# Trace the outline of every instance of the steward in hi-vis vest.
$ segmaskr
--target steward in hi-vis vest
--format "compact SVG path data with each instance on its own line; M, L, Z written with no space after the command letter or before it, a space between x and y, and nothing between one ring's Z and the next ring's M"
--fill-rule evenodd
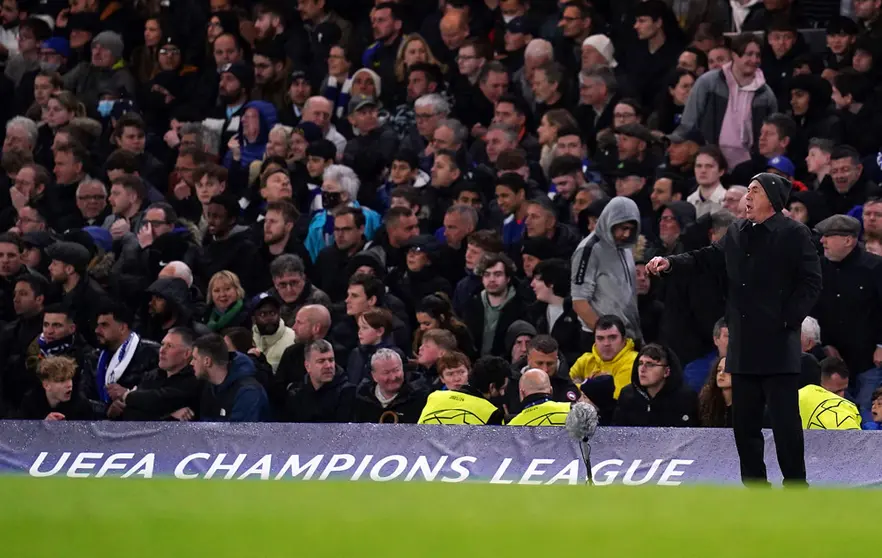
M500 357L485 356L477 360L469 373L469 382L456 390L437 391L429 395L417 424L462 425L502 425L505 412L489 400L502 398L510 377L510 369L508 363Z
M508 426L564 426L571 406L571 403L556 402L552 400L552 389L549 377L543 370L533 368L527 371L522 375L519 384L519 392L523 410L508 422Z

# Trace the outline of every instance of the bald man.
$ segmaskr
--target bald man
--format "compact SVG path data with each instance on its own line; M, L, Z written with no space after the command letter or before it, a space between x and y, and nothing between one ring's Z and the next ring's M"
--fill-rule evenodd
M519 395L524 409L510 420L507 424L511 426L564 426L571 404L552 401L552 388L549 376L544 370L533 368L523 373L519 381Z
M469 31L468 20L463 12L456 10L451 10L442 17L440 23L440 32L442 40L447 48L455 54L468 37Z
M329 310L323 305L305 305L298 310L292 328L295 334L295 343L287 348L282 355L268 390L268 396L272 407L278 417L283 410L286 396L289 389L300 387L306 374L305 361L305 349L308 344L326 337L331 325L331 316ZM342 349L335 348L335 354L342 354Z

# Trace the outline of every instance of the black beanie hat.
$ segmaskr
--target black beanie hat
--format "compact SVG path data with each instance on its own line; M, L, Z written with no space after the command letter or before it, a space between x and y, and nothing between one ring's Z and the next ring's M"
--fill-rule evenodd
M770 173L759 173L752 178L751 182L756 181L762 186L773 207L776 212L781 212L785 206L789 198L792 186L790 181L778 175Z

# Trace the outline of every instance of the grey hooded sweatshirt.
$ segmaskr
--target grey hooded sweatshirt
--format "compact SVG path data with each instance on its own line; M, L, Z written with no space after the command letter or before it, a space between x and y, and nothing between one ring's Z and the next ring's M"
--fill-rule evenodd
M572 257L571 294L573 300L586 300L598 316L615 315L624 320L627 337L637 341L642 340L637 299L635 262L632 251L640 232L640 215L638 207L631 199L624 197L614 197L601 213L594 232L580 242ZM613 226L632 221L637 225L637 230L628 243L617 247L612 232ZM590 332L589 327L583 322L582 328Z

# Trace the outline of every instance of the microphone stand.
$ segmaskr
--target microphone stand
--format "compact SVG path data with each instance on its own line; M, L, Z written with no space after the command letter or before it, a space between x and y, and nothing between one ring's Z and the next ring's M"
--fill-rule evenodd
M583 460L586 466L587 474L587 485L594 485L593 478L592 468L590 460L591 447L590 442L582 439L579 444Z

